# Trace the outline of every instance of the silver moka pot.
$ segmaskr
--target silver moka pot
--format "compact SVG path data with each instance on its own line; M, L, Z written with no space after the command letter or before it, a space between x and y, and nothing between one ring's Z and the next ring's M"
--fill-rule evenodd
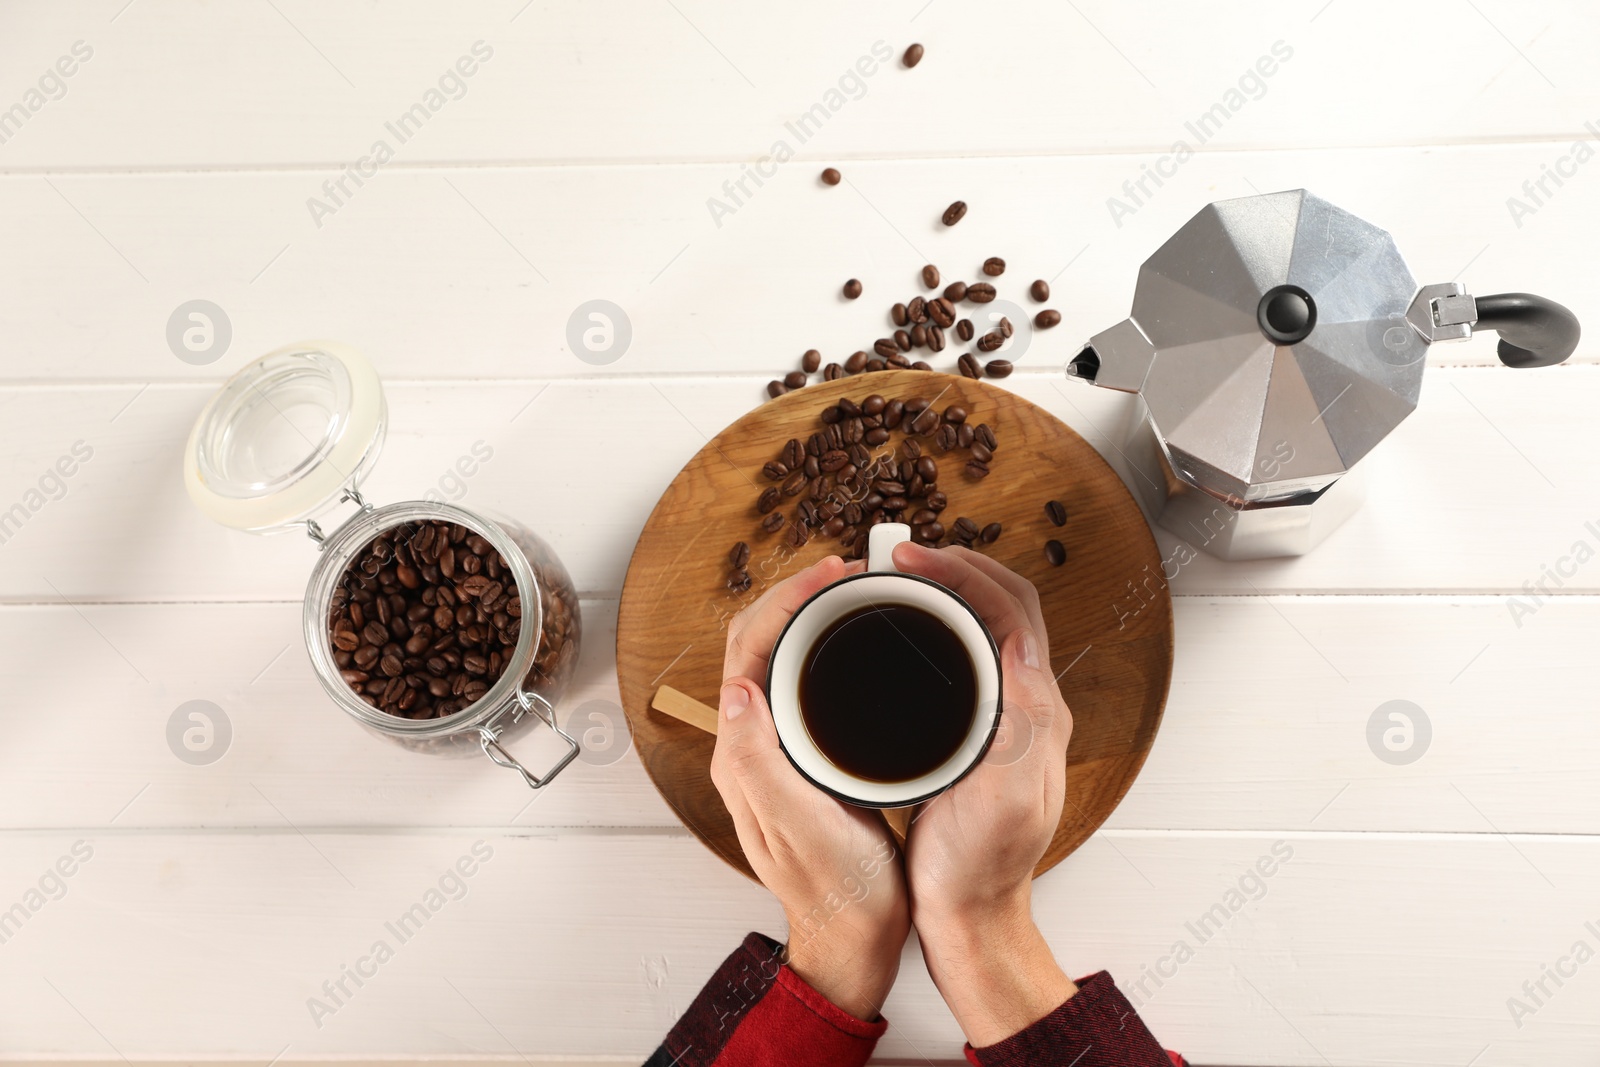
M1389 234L1306 191L1296 190L1210 203L1141 265L1130 317L1091 338L1066 369L1071 377L1138 395L1123 452L1135 469L1131 481L1157 523L1198 547L1227 560L1299 555L1312 548L1354 511L1362 499L1351 469L1416 407L1429 344L1468 339L1474 326L1499 331L1499 358L1511 368L1558 364L1574 351L1581 331L1574 315L1557 303L1525 293L1474 298L1455 282L1418 287Z

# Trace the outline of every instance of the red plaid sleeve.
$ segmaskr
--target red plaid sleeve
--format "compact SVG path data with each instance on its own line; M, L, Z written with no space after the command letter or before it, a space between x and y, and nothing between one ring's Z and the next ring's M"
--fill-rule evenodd
M1077 983L1079 991L1047 1016L997 1044L980 1049L965 1046L966 1057L974 1067L1036 1067L1040 1065L1072 1065L1076 1067L1185 1067L1181 1056L1163 1050L1106 971L1101 971Z
M782 945L757 933L751 933L719 968L644 1067L654 1067L863 1067L887 1027L887 1021L864 1022L836 1007L782 963Z

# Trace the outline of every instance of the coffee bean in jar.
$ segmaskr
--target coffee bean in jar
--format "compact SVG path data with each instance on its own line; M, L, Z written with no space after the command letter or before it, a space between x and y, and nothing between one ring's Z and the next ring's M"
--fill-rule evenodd
M416 720L443 718L471 706L486 694L510 666L524 622L524 601L510 565L486 538L459 522L415 521L385 529L359 550L339 577L328 603L328 640L341 678L365 703L389 715ZM571 670L577 633L574 595L564 575L548 574L540 604L542 623L528 679L536 688Z

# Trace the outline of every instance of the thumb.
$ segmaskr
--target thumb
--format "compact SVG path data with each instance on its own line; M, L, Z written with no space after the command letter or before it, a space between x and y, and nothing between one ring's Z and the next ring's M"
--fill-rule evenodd
M1041 651L1041 642L1030 628L1020 627L1007 636L1002 647L1002 664L1004 683L1004 710L1001 727L991 748L991 762L1016 763L1038 744L1051 745L1053 750L1064 750L1071 731L1071 716Z
M736 676L726 681L720 691L717 745L717 752L725 759L728 770L738 777L744 777L768 761L775 755L782 759L777 733L765 695L760 686L751 679Z

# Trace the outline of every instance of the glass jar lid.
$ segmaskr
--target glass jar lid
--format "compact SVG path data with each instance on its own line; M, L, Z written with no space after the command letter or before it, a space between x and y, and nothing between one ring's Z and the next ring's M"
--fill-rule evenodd
M215 521L240 530L264 532L311 519L341 500L345 490L357 488L377 458L386 431L387 413L381 382L369 361L354 347L335 341L307 341L284 346L249 363L226 382L202 410L189 436L184 459L185 486L197 507Z

